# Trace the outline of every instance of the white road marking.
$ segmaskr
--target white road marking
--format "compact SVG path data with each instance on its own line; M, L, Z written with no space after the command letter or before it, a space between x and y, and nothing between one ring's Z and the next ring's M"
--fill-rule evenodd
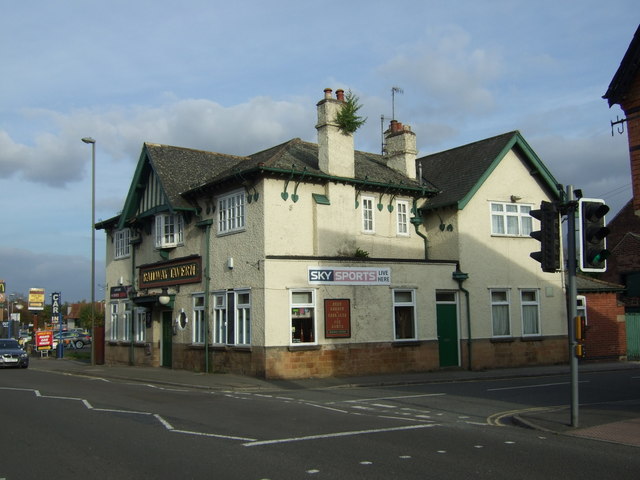
M358 403L375 401L384 400L393 400L400 399L417 398L424 397L441 396L445 396L447 393L435 393L433 394L421 394L411 395L393 396L385 397L369 398L349 400L343 401L346 403ZM330 402L333 403L343 403L341 402Z
M541 384L533 385L517 386L511 387L507 387L487 389L487 391L498 391L511 390L522 389L537 388L554 386L565 385L569 385L571 382L560 382L556 383ZM584 381L580 381L577 383L589 383L589 381L585 380Z
M354 431L342 432L296 437L250 442L242 445L248 447L276 444L323 439L370 434L417 429L428 428L435 426L434 424L422 424L420 425L413 425L402 427L395 427Z

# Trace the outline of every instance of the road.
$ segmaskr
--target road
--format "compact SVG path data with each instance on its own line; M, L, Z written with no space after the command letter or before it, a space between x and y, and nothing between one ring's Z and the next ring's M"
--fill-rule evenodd
M637 478L640 462L638 448L504 425L511 412L568 403L569 388L566 377L546 377L368 388L340 388L309 390L239 391L207 391L28 370L0 370L0 430L3 440L0 461L0 479L60 478L70 475L82 475L94 479L198 478L251 479L329 478L334 479L516 478L525 479ZM630 371L581 375L581 403L612 405L626 402L636 407L640 394L640 381Z

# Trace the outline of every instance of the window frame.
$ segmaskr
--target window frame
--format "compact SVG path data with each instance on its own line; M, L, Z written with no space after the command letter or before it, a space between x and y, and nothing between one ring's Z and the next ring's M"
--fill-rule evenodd
M212 343L216 345L227 345L227 326L228 322L227 303L227 292L225 291L213 292L213 327L212 331L213 335ZM217 299L221 299L221 303L218 303Z
M409 225L410 222L409 217L410 212L409 203L407 200L396 200L396 232L398 236L410 236L410 232Z
M217 235L225 235L241 232L246 230L246 204L245 191L240 189L218 197L216 201L218 215L217 216Z
M184 219L182 215L178 214L164 213L160 213L155 216L155 233L154 246L159 249L168 248L173 248L184 244ZM171 232L167 232L167 228L171 228Z
M375 233L375 210L374 206L375 198L371 196L362 196L361 200L362 206L362 216L361 218L362 232L367 234L371 234Z
M205 311L205 296L202 292L198 294L193 294L192 297L193 320L192 325L192 344L200 345L205 343L206 337L206 331L205 324L206 318Z
M541 335L540 314L540 290L536 288L522 288L520 291L520 302L522 326L522 337L536 337ZM525 307L535 307L535 316L536 332L527 332L525 327L526 323ZM531 292L535 293L535 300L533 301L524 299L524 294Z
M109 332L109 341L118 341L118 328L119 306L119 302L114 302L110 304L110 309Z
M131 325L132 319L132 312L127 304L124 304L125 309L122 315L122 325L121 340L124 342L130 342L132 339L132 323Z
M308 288L300 288L298 289L289 289L289 322L290 330L289 341L291 346L302 346L317 345L317 317L316 290ZM296 328L301 325L300 331L303 332L302 323L306 318L310 318L310 322L304 323L310 323L311 331L310 340L305 341L301 339L296 338L297 333ZM306 294L311 294L311 302L294 302L294 295L303 293ZM294 317L294 309L299 311ZM307 314L306 310L309 310L309 317L306 316ZM300 314L299 309L305 310Z
M416 288L394 288L392 291L392 307L393 329L393 338L395 342L412 341L416 341L418 338L417 317ZM399 321L402 319L398 318L399 309L400 309L410 308L411 316L411 323L410 327L412 336L407 336L399 337ZM396 294L409 292L411 295L411 299L409 302L396 300Z
M492 338L512 338L511 317L511 292L509 288L492 288L489 290L490 298L492 329ZM496 334L496 312L494 307L498 307L501 306L506 306L507 312L507 334ZM505 293L506 300L494 301L494 294L500 292Z
M136 308L134 312L134 341L140 343L146 342L146 325L147 309L143 308Z
M125 228L120 230L115 231L113 235L114 257L116 260L130 257L130 244L131 232L129 228Z
M492 201L489 203L491 236L506 237L529 238L530 234L533 230L533 218L529 213L534 208L532 204ZM510 231L512 228L514 219L516 222L517 232ZM515 207L515 211L508 211L508 207ZM499 206L501 210L494 210L494 206ZM498 226L496 219L500 220Z
M212 329L214 345L246 346L251 346L251 337L252 333L251 322L252 317L251 312L252 305L251 300L251 289L247 288L240 288L238 289L219 291L213 292L213 327ZM240 303L240 297L244 295L248 295L248 302L244 302Z
M240 289L234 291L235 295L235 301L234 320L236 324L234 331L235 331L235 345L251 345L251 335L252 331L251 326L251 293L249 289ZM248 301L241 303L240 300L240 296L248 295Z

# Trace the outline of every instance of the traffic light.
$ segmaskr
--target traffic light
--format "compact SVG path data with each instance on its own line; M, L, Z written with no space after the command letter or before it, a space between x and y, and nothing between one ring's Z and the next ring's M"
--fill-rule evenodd
M540 221L541 230L531 232L530 236L541 242L541 250L530 254L531 257L540 263L543 271L551 273L556 272L560 267L559 219L558 210L555 204L546 201L542 201L539 210L534 210L530 211L530 215Z
M610 233L610 229L606 227L605 216L609 211L609 207L600 199L581 198L579 201L578 216L579 230L579 267L582 272L606 272L606 259L610 256L610 252L606 248L606 236Z

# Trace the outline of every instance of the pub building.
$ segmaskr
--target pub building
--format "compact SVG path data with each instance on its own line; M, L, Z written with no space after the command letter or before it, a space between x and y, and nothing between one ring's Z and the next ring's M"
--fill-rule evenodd
M434 370L445 367L484 368L564 361L567 354L562 275L544 273L528 254L536 248L527 211L542 200L554 200L556 182L518 132L511 132L448 152L417 159L416 137L409 127L393 119L385 133L384 154L355 151L353 135L337 118L346 101L344 91L327 89L317 105L317 144L295 139L245 157L145 142L121 214L95 225L107 234L106 271L109 296L105 322L105 362L251 375L267 378L300 378ZM504 224L511 230L513 217L518 222L518 232L500 230ZM460 174L466 162L466 183L460 188Z

